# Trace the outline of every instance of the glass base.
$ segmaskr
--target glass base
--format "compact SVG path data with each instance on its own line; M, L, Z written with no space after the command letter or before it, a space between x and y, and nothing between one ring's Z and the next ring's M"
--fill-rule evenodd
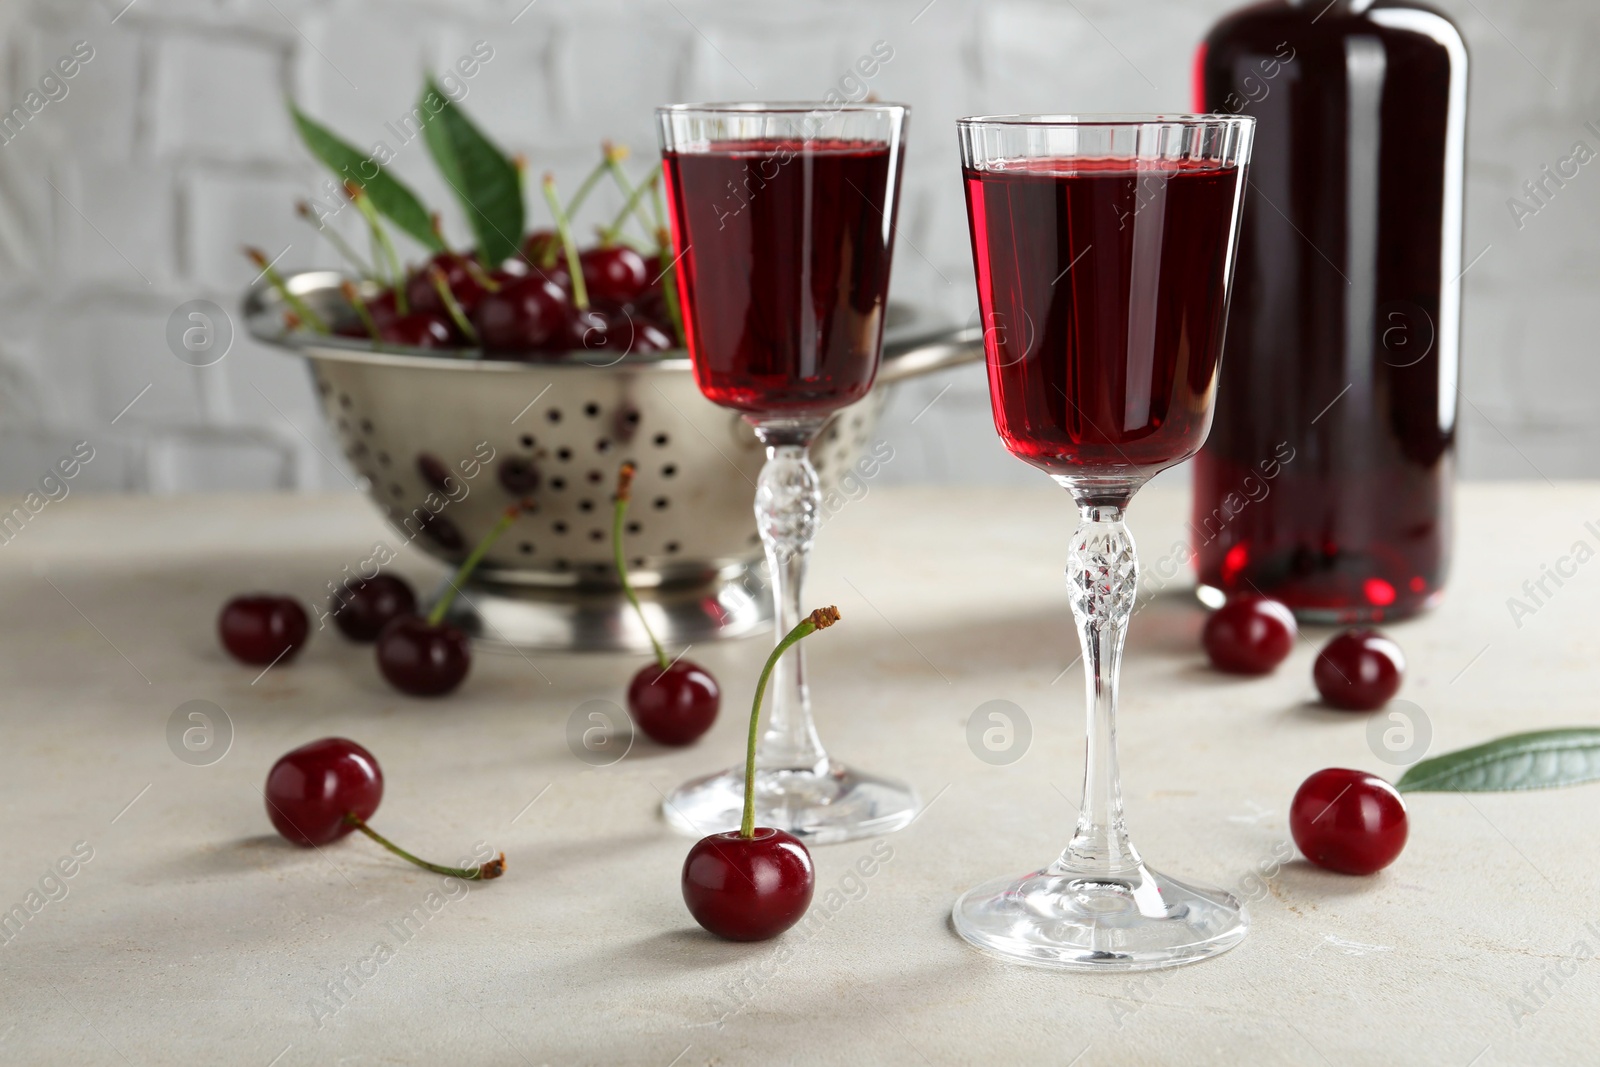
M787 831L811 843L831 843L886 834L910 824L920 806L913 788L903 783L862 773L828 760L821 772L812 768L756 771L755 824ZM674 791L663 804L664 817L675 830L696 837L740 828L744 799L744 769L742 765L686 783Z
M1172 967L1216 956L1240 943L1248 930L1248 918L1240 901L1224 890L1184 883L1141 866L1118 876L1074 872L1059 865L1018 878L1000 878L972 888L956 902L951 916L958 934L980 949L1008 959L1041 966L1089 971L1131 971Z

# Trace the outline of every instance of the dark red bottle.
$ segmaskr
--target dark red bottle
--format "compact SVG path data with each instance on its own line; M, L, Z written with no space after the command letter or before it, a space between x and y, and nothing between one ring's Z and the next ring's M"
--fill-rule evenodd
M1434 604L1442 593L1449 562L1457 389L1467 57L1460 35L1446 17L1422 5L1394 0L1270 0L1223 17L1195 56L1195 88L1198 110L1251 114L1257 121L1214 424L1195 465L1193 536L1203 598L1258 591L1286 603L1304 620L1341 621L1399 619Z

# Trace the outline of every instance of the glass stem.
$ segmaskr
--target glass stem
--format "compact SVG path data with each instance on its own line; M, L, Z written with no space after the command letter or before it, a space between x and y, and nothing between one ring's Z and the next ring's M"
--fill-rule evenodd
M802 586L821 508L821 493L817 473L809 458L808 447L821 423L784 421L757 425L757 432L767 449L768 458L759 477L754 511L769 567L775 606L775 637L780 640L800 623ZM757 748L757 766L761 769L803 769L826 773L827 758L813 723L806 680L803 646L792 647L777 664L771 711Z
M1121 655L1136 596L1138 569L1136 549L1121 506L1080 503L1080 522L1073 536L1067 571L1071 603L1083 653L1087 695L1086 762L1082 803L1074 837L1056 865L1057 869L1079 874L1117 875L1137 868L1141 861L1125 829L1116 746L1116 711Z

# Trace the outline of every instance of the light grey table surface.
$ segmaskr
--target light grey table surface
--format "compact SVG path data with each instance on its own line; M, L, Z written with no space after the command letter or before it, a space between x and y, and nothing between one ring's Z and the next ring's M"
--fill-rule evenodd
M1597 787L1531 794L1413 796L1411 844L1390 870L1359 880L1285 862L1287 802L1304 775L1329 764L1386 770L1367 742L1366 718L1318 709L1309 677L1318 630L1272 678L1236 681L1205 669L1187 574L1150 596L1132 626L1120 727L1125 790L1134 839L1156 867L1231 887L1250 901L1253 929L1241 947L1214 962L1141 976L1069 975L1003 964L966 947L948 926L951 901L975 881L1046 864L1068 839L1081 769L1082 676L1060 579L1072 517L1066 496L1044 482L1037 491L873 489L826 524L806 600L840 605L844 623L809 642L822 736L836 756L913 780L930 806L911 828L883 840L816 848L820 921L777 942L735 946L703 935L684 910L677 883L687 844L656 815L663 789L738 759L745 707L766 639L694 649L728 690L722 721L694 748L670 752L642 742L618 765L591 770L567 750L566 720L585 699L620 699L637 657L481 655L462 693L441 703L403 699L380 683L368 650L319 632L299 660L259 677L220 652L213 620L228 595L260 587L312 596L385 533L366 502L348 497L72 498L50 506L0 549L1 777L0 903L37 907L0 950L0 1062L24 1064L640 1064L1139 1064L1474 1065L1594 1063L1600 1057ZM1436 753L1516 730L1600 721L1600 660L1595 650L1600 564L1586 562L1518 626L1506 601L1580 542L1600 547L1600 486L1463 486L1454 577L1443 608L1392 629L1411 663L1402 695L1424 710ZM312 852L273 837L258 790L273 759L295 745L332 733L359 739L383 762L388 792L374 824L414 850L452 861L483 839L508 852L507 877L460 893L357 839ZM165 733L174 708L196 698L220 704L233 723L232 749L209 767L180 762ZM1029 751L1007 767L978 760L966 743L967 717L994 698L1015 701L1032 721ZM1158 488L1136 500L1131 520L1150 568L1180 540L1186 494ZM396 566L430 582L438 572L409 549ZM45 878L73 850L93 852L66 880Z

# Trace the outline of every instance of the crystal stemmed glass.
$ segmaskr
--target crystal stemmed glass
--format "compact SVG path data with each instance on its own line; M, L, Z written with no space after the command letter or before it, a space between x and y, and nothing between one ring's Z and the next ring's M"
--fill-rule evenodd
M1066 566L1069 596L1083 652L1088 700L1086 767L1082 802L1073 839L1052 865L1024 876L998 878L967 891L952 909L956 931L981 949L1034 964L1093 970L1133 970L1177 965L1213 956L1237 944L1248 930L1245 910L1229 892L1165 876L1147 867L1124 826L1115 739L1119 666L1136 592L1138 561L1123 515L1135 492L1151 475L1196 453L1209 432L1253 120L1246 116L1040 116L975 117L958 123L993 413L998 432L1011 453L1045 471L1071 493L1080 511Z
M657 111L665 180L682 289L682 314L697 383L707 399L741 413L766 447L767 461L756 485L755 516L772 578L778 636L802 619L801 587L820 513L821 492L807 449L831 413L864 397L877 375L908 108L886 104L737 104L667 106ZM908 824L918 807L910 786L848 768L825 753L813 723L802 646L796 646L778 664L770 713L757 747L756 822L822 842L886 833ZM682 832L699 835L736 828L741 820L745 773L742 765L679 786L662 805L666 819Z

